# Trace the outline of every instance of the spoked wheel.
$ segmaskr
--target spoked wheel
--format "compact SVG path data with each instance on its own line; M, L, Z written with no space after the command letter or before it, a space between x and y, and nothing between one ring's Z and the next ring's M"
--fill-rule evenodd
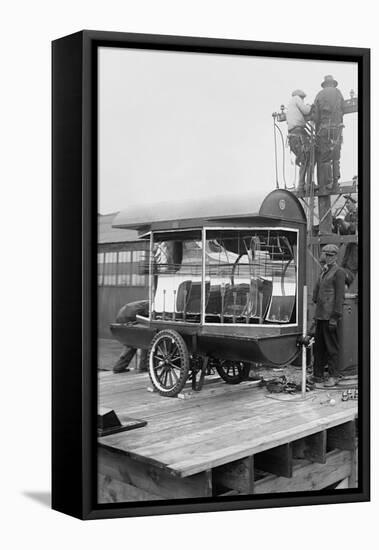
M217 372L224 381L229 384L238 384L244 380L246 380L248 375L249 367L242 362L232 361L228 360L224 360L219 363L216 367Z
M151 381L154 387L161 395L170 396L176 396L183 389L189 374L189 354L184 340L180 334L173 330L168 329L158 332L152 341L149 351L149 373Z

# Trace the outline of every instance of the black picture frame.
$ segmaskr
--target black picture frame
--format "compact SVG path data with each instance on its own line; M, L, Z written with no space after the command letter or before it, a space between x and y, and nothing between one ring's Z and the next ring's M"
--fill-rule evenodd
M53 284L52 427L52 508L81 519L90 519L290 506L366 501L370 499L370 341L370 257L370 49L169 36L163 36L86 30L54 41L52 45L52 108L53 252ZM97 217L97 48L104 46L257 56L345 61L358 63L359 129L359 233L362 244L359 250L360 279L359 284L359 362L366 367L359 372L359 488L336 492L308 493L230 497L220 500L211 498L174 501L101 505L96 502L97 388L97 284L96 279Z

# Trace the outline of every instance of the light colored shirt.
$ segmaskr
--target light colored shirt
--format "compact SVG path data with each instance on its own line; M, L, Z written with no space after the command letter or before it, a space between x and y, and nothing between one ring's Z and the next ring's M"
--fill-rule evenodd
M293 96L290 100L287 107L286 117L289 131L296 127L303 127L307 124L304 116L309 114L311 110L311 105L305 104L302 98L298 96Z

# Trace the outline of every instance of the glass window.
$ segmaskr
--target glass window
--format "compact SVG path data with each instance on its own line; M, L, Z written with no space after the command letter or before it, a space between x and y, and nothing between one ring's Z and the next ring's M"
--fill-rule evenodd
M121 251L117 254L119 254L119 263L127 263L131 262L131 251Z
M97 260L98 280L98 284L100 287L103 283L104 269L104 253L98 253L97 256Z
M209 323L270 324L283 324L296 323L296 306L297 284L296 264L297 248L297 232L288 230L274 229L248 229L244 230L206 230L205 309L205 321Z
M147 286L149 269L148 258L148 250L124 250L122 251L110 251L103 253L98 253L98 284L109 286Z
M152 270L153 279L152 318L159 320L172 320L190 322L200 322L201 318L202 259L201 233L197 230L195 238L188 238L186 231L176 236L167 236L154 235L153 249Z
M104 258L105 263L103 267L104 273L103 284L106 286L112 286L116 285L117 261L117 252L106 252L105 255L105 260Z

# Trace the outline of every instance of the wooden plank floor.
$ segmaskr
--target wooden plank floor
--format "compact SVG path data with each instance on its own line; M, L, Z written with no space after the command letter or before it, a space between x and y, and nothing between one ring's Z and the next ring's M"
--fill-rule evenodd
M330 392L337 402L335 406L319 403L326 400L327 392L322 390L311 392L311 397L304 402L280 401L268 398L267 389L254 387L249 381L233 386L220 381L209 381L200 393L193 393L189 399L168 398L146 391L150 383L147 373L137 374L130 372L116 375L110 372L99 372L99 406L111 407L119 414L147 420L147 427L108 436L98 439L101 445L143 462L153 464L177 476L186 477L231 462L355 419L357 412L357 402L352 400L345 402L340 401L341 392Z

